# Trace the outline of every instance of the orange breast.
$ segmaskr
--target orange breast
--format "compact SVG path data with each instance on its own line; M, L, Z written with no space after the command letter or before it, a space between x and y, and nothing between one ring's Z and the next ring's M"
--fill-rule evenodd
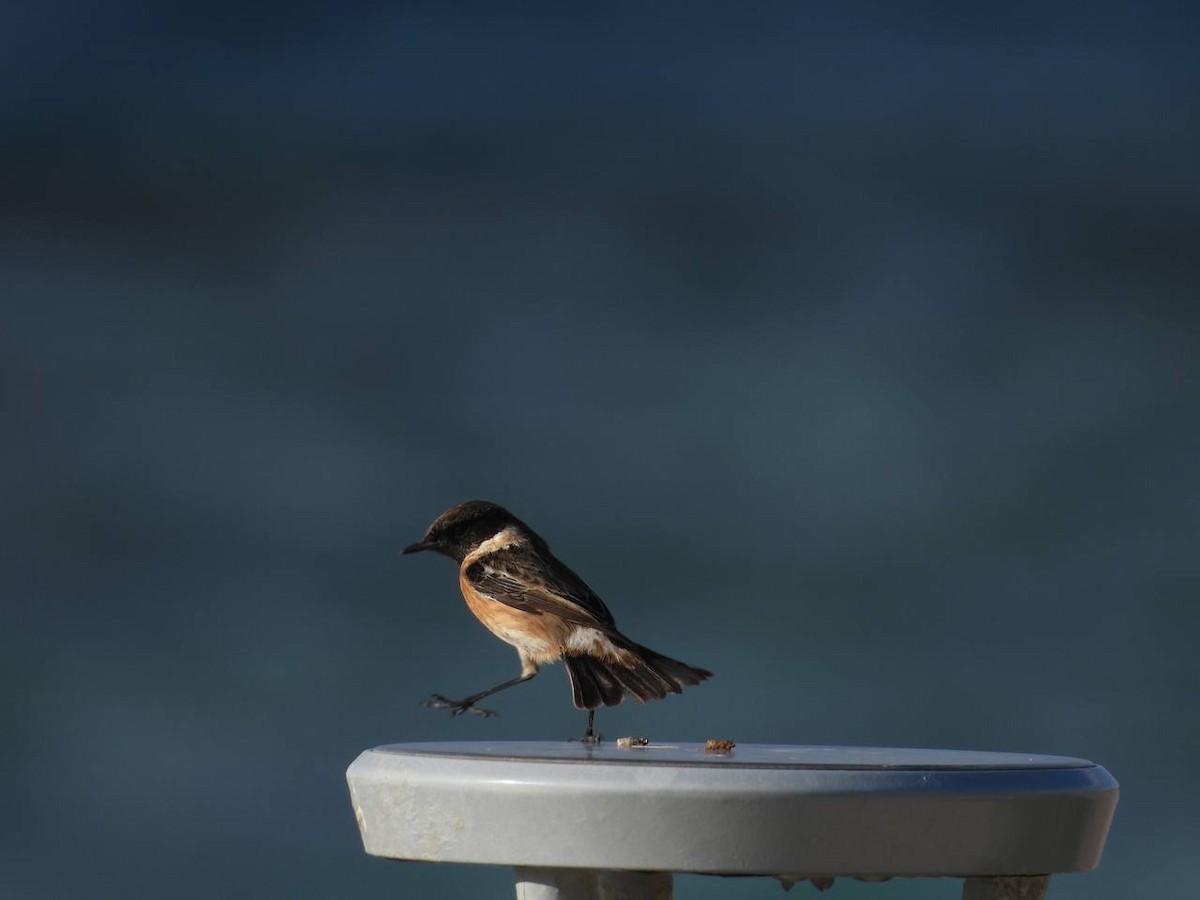
M529 658L539 663L549 662L561 658L563 641L569 628L562 620L552 616L525 612L484 596L474 589L465 576L466 564L460 572L460 588L467 605L474 616L494 635L516 648Z

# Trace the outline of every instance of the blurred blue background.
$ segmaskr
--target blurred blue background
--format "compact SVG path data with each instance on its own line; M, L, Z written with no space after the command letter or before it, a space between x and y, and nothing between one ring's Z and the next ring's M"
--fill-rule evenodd
M398 555L445 506L473 497L496 499L533 524L606 600L635 639L718 673L711 683L665 702L602 713L601 731L688 740L906 745L1060 753L1097 759L1120 779L1124 793L1101 870L1055 880L1055 899L1182 895L1199 879L1197 475L1200 71L1189 7L1009 5L996 14L944 5L583 6L432 4L65 3L0 12L0 394L3 398L3 784L0 897L508 896L507 871L378 861L363 855L343 782L344 767L365 747L396 741L487 738L561 739L582 729L560 667L496 700L502 719L452 718L416 705L433 690L459 696L517 674L516 656L469 618L448 560ZM781 897L772 881L680 878L680 897ZM835 897L957 897L949 882L836 885Z

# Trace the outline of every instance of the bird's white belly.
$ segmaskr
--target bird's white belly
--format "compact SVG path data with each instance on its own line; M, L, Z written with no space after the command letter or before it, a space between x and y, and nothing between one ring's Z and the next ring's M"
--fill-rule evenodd
M503 641L532 657L541 658L556 658L561 655L561 649L545 638L531 634L528 629L523 630L507 627L501 623L486 623L492 633Z

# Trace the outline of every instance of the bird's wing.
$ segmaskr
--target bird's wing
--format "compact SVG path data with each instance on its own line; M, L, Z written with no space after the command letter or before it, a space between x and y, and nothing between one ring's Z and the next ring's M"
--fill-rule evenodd
M467 566L465 576L478 592L513 608L536 614L551 614L576 624L605 629L616 627L613 618L601 599L573 572L547 551L534 552L528 547L501 549L483 556Z

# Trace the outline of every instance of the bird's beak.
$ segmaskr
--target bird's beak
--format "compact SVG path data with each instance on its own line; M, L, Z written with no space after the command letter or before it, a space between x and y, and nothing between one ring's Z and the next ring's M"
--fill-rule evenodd
M426 550L433 549L435 545L433 543L424 541L419 541L405 547L401 552L406 555Z

